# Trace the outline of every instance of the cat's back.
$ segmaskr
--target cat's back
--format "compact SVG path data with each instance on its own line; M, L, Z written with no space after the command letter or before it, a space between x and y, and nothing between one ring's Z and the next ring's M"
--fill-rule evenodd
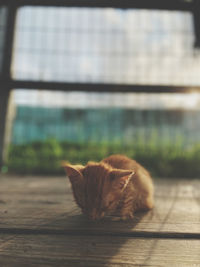
M116 154L118 155L113 155L106 158L102 161L110 165L114 168L121 169L133 170L134 172L133 179L131 179L132 183L129 183L129 186L126 187L130 190L127 192L134 192L135 200L139 200L138 204L141 208L148 209L153 207L153 195L154 191L153 182L150 173L141 165L134 160L131 159L124 155L120 155Z
M133 170L138 174L145 175L150 177L150 173L141 165L136 161L132 159L131 159L124 155L116 154L117 155L112 155L108 157L101 161L110 165L114 168L121 169L129 170Z
M117 155L112 155L102 160L102 162L104 162L110 165L114 168L121 169L134 169L136 170L139 166L137 165L139 165L136 161L131 159L124 155L116 154Z

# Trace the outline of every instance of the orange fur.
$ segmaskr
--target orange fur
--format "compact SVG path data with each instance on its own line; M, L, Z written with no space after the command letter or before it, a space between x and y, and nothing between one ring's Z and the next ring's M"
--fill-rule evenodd
M99 219L107 215L113 215L117 216L121 219L126 219L133 218L134 212L140 210L147 210L153 208L153 185L151 177L148 171L137 162L123 155L113 155L98 163L90 162L85 166L79 165L71 165L67 164L64 166L71 183L74 196L76 202L81 208L83 213L93 220Z

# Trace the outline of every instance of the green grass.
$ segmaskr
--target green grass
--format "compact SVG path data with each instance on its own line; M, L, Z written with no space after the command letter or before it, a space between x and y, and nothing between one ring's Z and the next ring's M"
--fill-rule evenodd
M157 143L156 140L152 140L146 145L140 140L133 144L127 144L123 145L117 142L113 143L77 143L59 142L53 139L42 142L35 142L24 145L10 145L8 159L3 169L6 172L24 174L32 174L55 175L64 174L64 172L60 165L61 161L64 160L73 163L78 163L85 164L89 161L99 161L105 157L112 154L124 154L135 159L146 167L151 172L153 176L164 177L186 177L190 178L195 177L200 177L200 144L184 150L180 142L176 141L175 143L165 142L161 144Z

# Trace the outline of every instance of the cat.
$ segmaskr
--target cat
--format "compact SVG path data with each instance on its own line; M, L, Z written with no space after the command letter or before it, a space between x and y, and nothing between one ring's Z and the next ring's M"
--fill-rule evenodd
M62 165L65 169L66 173L70 180L75 201L87 217L92 220L97 220L102 218L107 215L113 216L113 218L123 220L132 219L136 211L153 209L153 193L154 191L152 179L148 171L137 162L123 155L111 155L98 163L96 162L88 162L86 166L80 165L71 165L66 163Z

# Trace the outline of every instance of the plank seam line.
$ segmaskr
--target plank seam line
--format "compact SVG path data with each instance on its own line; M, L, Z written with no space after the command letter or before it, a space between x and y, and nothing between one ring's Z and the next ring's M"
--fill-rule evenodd
M147 232L142 231L136 232L104 232L100 231L100 232L89 230L91 231L83 230L78 230L74 229L74 230L69 229L69 230L47 229L36 229L20 228L22 229L16 228L0 228L0 234L4 234L9 235L7 234L28 235L56 235L77 236L106 236L121 237L134 238L134 237L138 238L165 239L195 239L200 240L200 233L193 233L185 232L187 233L179 232L181 233L173 232L151 232L153 231Z

